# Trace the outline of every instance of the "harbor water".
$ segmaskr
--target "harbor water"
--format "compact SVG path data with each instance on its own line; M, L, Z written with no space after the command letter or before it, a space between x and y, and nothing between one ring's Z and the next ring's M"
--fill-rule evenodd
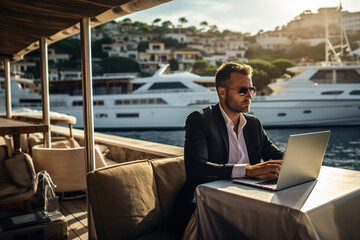
M336 127L302 128L276 128L264 129L273 143L281 149L284 150L286 146L286 142L289 135L303 133L330 130L331 134L324 160L323 165L348 169L356 170L360 171L360 126L353 127ZM185 131L183 130L178 130L176 131L107 131L102 133L120 136L143 140L184 147Z

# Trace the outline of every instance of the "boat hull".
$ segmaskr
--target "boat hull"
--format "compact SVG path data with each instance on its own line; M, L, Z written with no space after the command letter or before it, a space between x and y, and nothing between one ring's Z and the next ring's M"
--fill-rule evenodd
M311 99L307 100L295 100L279 101L275 100L255 101L251 104L251 108L249 113L257 116L265 127L300 127L323 126L341 126L360 125L360 100L342 100ZM94 107L94 125L96 129L172 129L184 129L186 118L192 112L209 106L205 104L203 105L179 106L136 106L107 108L101 107ZM82 107L60 108L54 107L52 111L68 114L77 117L77 123L74 127L83 128L83 124Z

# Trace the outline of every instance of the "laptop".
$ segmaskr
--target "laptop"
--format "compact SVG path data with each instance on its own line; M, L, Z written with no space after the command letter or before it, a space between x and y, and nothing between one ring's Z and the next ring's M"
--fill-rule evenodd
M314 180L318 177L325 153L330 136L330 131L324 131L320 132L316 132L291 135L288 138L280 173L278 179L272 180L258 180L249 178L233 179L233 182L243 184L249 185L269 190L276 191Z

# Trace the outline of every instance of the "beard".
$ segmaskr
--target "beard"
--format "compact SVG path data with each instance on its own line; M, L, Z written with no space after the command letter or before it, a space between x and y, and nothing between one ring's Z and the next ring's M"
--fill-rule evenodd
M228 91L226 91L225 100L225 104L228 109L236 113L248 112L250 110L250 100L246 100L239 102L234 101L236 100L230 99L232 98L228 95ZM248 105L242 105L242 103L249 103Z

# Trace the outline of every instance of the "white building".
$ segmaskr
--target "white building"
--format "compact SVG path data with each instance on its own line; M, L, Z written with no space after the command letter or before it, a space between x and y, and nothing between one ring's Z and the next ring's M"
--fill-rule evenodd
M109 57L128 57L134 59L138 59L137 48L137 43L131 42L125 42L119 41L114 43L108 44L102 44L102 50L107 53Z
M82 74L80 70L60 70L59 73L60 76L59 80L68 80L81 79Z
M64 53L57 53L56 54L55 49L49 48L48 51L48 57L49 63L62 63L69 60L71 56L70 54Z
M346 11L342 13L342 27L347 31L360 31L360 12L355 12L351 13Z
M295 40L295 43L299 44L303 44L309 46L316 46L320 44L325 42L325 38L317 38L305 39L299 38Z
M277 30L273 31L269 31L261 34L256 37L256 41L259 46L265 49L274 49L285 48L289 45L291 44L291 40L281 31Z

